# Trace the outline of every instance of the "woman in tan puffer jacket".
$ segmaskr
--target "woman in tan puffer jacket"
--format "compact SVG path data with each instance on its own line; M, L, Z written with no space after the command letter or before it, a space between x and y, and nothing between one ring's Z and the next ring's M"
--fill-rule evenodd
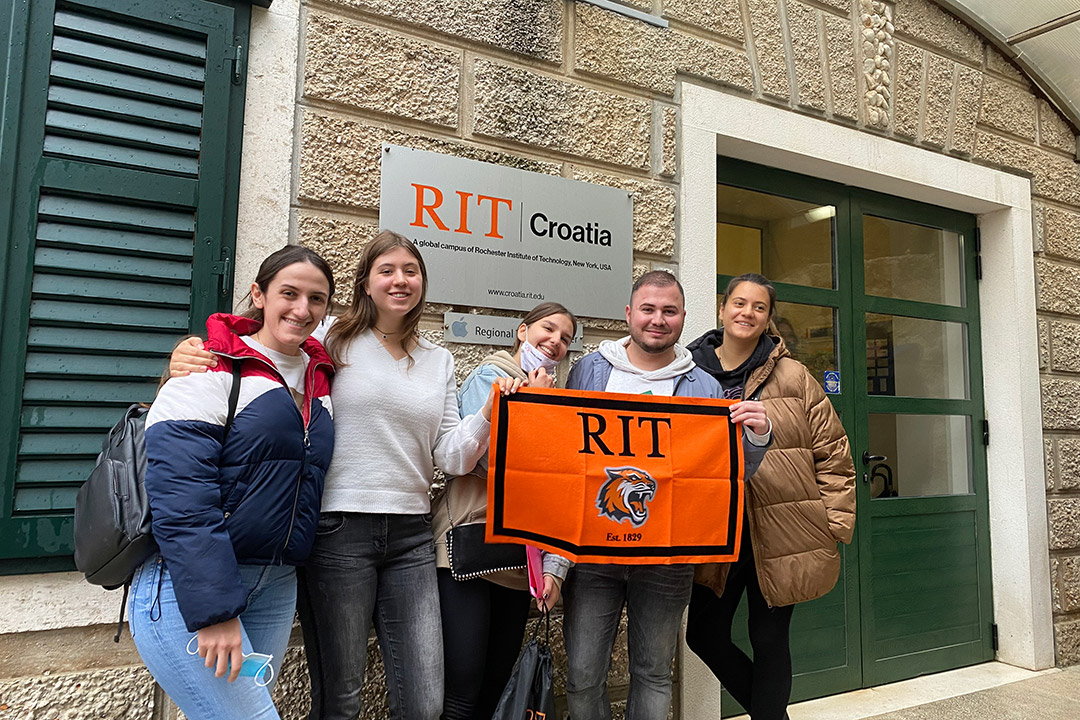
M782 339L766 332L775 310L775 290L765 277L751 273L734 278L729 284L721 308L721 326L688 345L696 363L719 380L727 397L761 399L772 423L773 444L753 478L747 483L746 524L738 562L699 567L689 612L686 641L754 720L782 720L791 690L791 663L788 632L794 605L825 595L836 584L841 564L837 543L851 542L855 515L854 469L846 434L827 396L808 370L790 355ZM731 641L732 618L744 592L748 598L750 639L755 654L752 661Z

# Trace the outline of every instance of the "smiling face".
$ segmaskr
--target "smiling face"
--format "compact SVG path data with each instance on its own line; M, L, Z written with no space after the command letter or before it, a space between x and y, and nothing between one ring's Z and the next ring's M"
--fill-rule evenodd
M523 323L518 327L517 336L519 341L527 341L541 352L556 362L561 361L566 354L574 333L574 326L569 317L564 314L557 313L543 317L527 326Z
M263 311L263 325L255 335L256 340L272 350L291 355L298 355L300 346L326 315L330 290L329 281L323 271L309 262L296 262L282 268L267 284L265 292L254 282L251 288L252 305Z
M667 352L679 340L685 318L684 301L682 293L676 285L661 286L653 285L643 285L631 296L631 304L626 307L626 319L632 342L647 353L657 354Z
M396 247L374 259L364 289L375 305L377 313L376 324L388 330L399 325L404 318L420 301L422 292L423 278L418 259L405 247Z
M766 331L772 308L768 291L765 287L745 280L734 287L725 300L720 317L724 332L725 341L730 338L742 342L757 342L758 338Z

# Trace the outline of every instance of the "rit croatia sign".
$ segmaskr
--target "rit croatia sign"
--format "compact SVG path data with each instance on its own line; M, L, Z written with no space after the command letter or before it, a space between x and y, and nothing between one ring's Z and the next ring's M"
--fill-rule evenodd
M429 301L450 304L527 311L542 301L558 301L582 316L622 319L631 280L633 215L632 199L627 191L387 144L382 147L380 226L413 238L420 248L429 271Z

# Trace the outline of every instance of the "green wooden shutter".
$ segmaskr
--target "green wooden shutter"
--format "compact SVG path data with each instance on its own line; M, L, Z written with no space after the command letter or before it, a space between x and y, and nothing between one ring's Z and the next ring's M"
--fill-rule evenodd
M27 40L21 86L15 181L8 239L0 405L7 451L0 497L0 560L40 557L71 554L71 512L76 492L92 467L104 433L132 402L152 400L167 354L177 338L201 327L207 315L227 305L229 284L227 256L233 246L242 96L235 46L246 46L247 10L204 0L176 0L149 3L136 0L52 0L32 3L26 18ZM5 126L4 147L12 146L10 124Z

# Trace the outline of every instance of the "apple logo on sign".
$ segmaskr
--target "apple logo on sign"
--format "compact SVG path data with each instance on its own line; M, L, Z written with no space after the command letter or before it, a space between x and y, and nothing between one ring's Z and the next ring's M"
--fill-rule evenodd
M455 337L466 337L468 333L467 324L463 319L453 322L451 325L451 331Z

